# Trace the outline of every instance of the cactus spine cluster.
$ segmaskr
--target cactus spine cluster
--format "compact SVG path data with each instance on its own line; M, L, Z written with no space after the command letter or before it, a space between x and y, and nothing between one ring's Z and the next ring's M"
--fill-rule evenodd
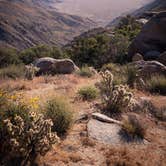
M114 86L113 83L113 75L110 71L106 70L107 71L103 72L100 73L102 78L101 84L100 86L102 98L103 99L105 104L106 104L106 108L112 112L120 111L120 112L125 110L132 109L132 108L134 104L133 94L129 91L129 89L127 85L122 85L122 84Z

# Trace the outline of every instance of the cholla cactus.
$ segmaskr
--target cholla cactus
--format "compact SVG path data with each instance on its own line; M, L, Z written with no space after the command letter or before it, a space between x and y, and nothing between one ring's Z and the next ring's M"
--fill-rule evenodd
M111 72L107 70L108 71L102 72L101 73L102 79L100 88L101 90L102 99L103 99L107 109L112 111L113 112L121 111L125 110L130 109L134 106L134 102L133 95L129 90L128 86L124 85L118 85L114 86L113 83L113 76Z
M35 113L36 112L30 112L27 120L24 119L19 116L15 116L14 120L6 119L3 122L4 126L4 130L7 134L6 140L5 140L11 150L8 155L10 155L13 157L22 157L24 160L24 165L27 161L31 161L37 154L45 155L51 147L53 143L54 144L57 143L59 140L58 136L54 133L51 132L51 128L53 125L52 121L48 119L49 120L44 119L43 115Z
M99 87L101 91L102 97L103 99L107 101L107 100L110 96L112 92L113 88L113 75L110 71L106 70L105 72L100 72L101 77L102 75L102 80Z
M36 67L32 64L26 66L25 74L25 78L29 80L33 80L33 79L35 75L39 70L40 69Z

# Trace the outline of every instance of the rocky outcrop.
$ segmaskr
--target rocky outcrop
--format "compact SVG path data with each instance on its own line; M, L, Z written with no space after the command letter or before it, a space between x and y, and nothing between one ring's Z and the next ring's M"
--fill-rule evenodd
M161 74L166 76L166 66L160 63L161 62L153 61L146 61L143 60L139 61L133 62L129 65L134 66L134 68L136 68L139 73L139 75L143 77L148 76L150 76L154 74Z
M78 68L74 63L72 60L68 59L56 59L48 57L44 57L46 58L42 58L38 59L33 63L35 67L39 68L39 70L37 74L37 75L46 74L70 74L75 71L79 69Z
M166 51L162 53L157 60L158 61L163 64L166 65Z
M144 25L141 31L137 36L130 46L129 51L129 57L131 60L133 56L137 53L139 53L144 56L145 55L149 52L153 51L154 54L154 50L156 54L158 52L160 53L164 52L166 48L166 11L162 12L161 12L153 17L152 17L148 23Z
M119 133L120 133L121 129L121 127L120 126L116 124L106 123L99 121L95 119L91 119L88 123L87 125L88 135L90 137L102 143L109 144L120 144L121 142L121 137Z

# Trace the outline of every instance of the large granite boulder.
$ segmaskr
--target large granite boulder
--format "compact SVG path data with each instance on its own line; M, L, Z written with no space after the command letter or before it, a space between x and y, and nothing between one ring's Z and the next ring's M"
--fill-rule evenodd
M161 54L160 55L158 59L156 60L165 65L166 65L166 51Z
M166 66L159 62L155 61L146 61L142 60L140 61L132 62L130 65L134 67L138 71L139 75L143 77L144 78L146 76L150 76L154 74L165 75L166 77Z
M140 53L141 55L145 55L149 52L153 51L161 53L165 51L166 49L166 11L162 12L160 12L149 20L143 27L141 31L136 37L135 39L130 46L128 56L129 54L129 57L132 61L132 57L137 53Z
M46 74L70 74L75 71L79 69L78 68L74 63L72 60L68 59L56 59L48 57L44 57L46 58L40 58L38 59L33 63L35 67L39 68L39 70L37 74L37 75Z

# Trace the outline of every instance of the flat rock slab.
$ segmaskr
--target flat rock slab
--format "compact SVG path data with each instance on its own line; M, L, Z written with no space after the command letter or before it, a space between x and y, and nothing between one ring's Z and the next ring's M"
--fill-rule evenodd
M92 118L96 119L103 122L110 123L114 123L119 125L123 125L122 124L121 122L111 118L103 114L99 113L95 112L97 113L92 113Z
M101 142L101 143L110 144L120 144L121 142L121 135L120 137L119 133L121 129L121 128L118 124L110 123L104 123L95 119L91 119L91 121L90 119L87 125L88 135L88 136Z

